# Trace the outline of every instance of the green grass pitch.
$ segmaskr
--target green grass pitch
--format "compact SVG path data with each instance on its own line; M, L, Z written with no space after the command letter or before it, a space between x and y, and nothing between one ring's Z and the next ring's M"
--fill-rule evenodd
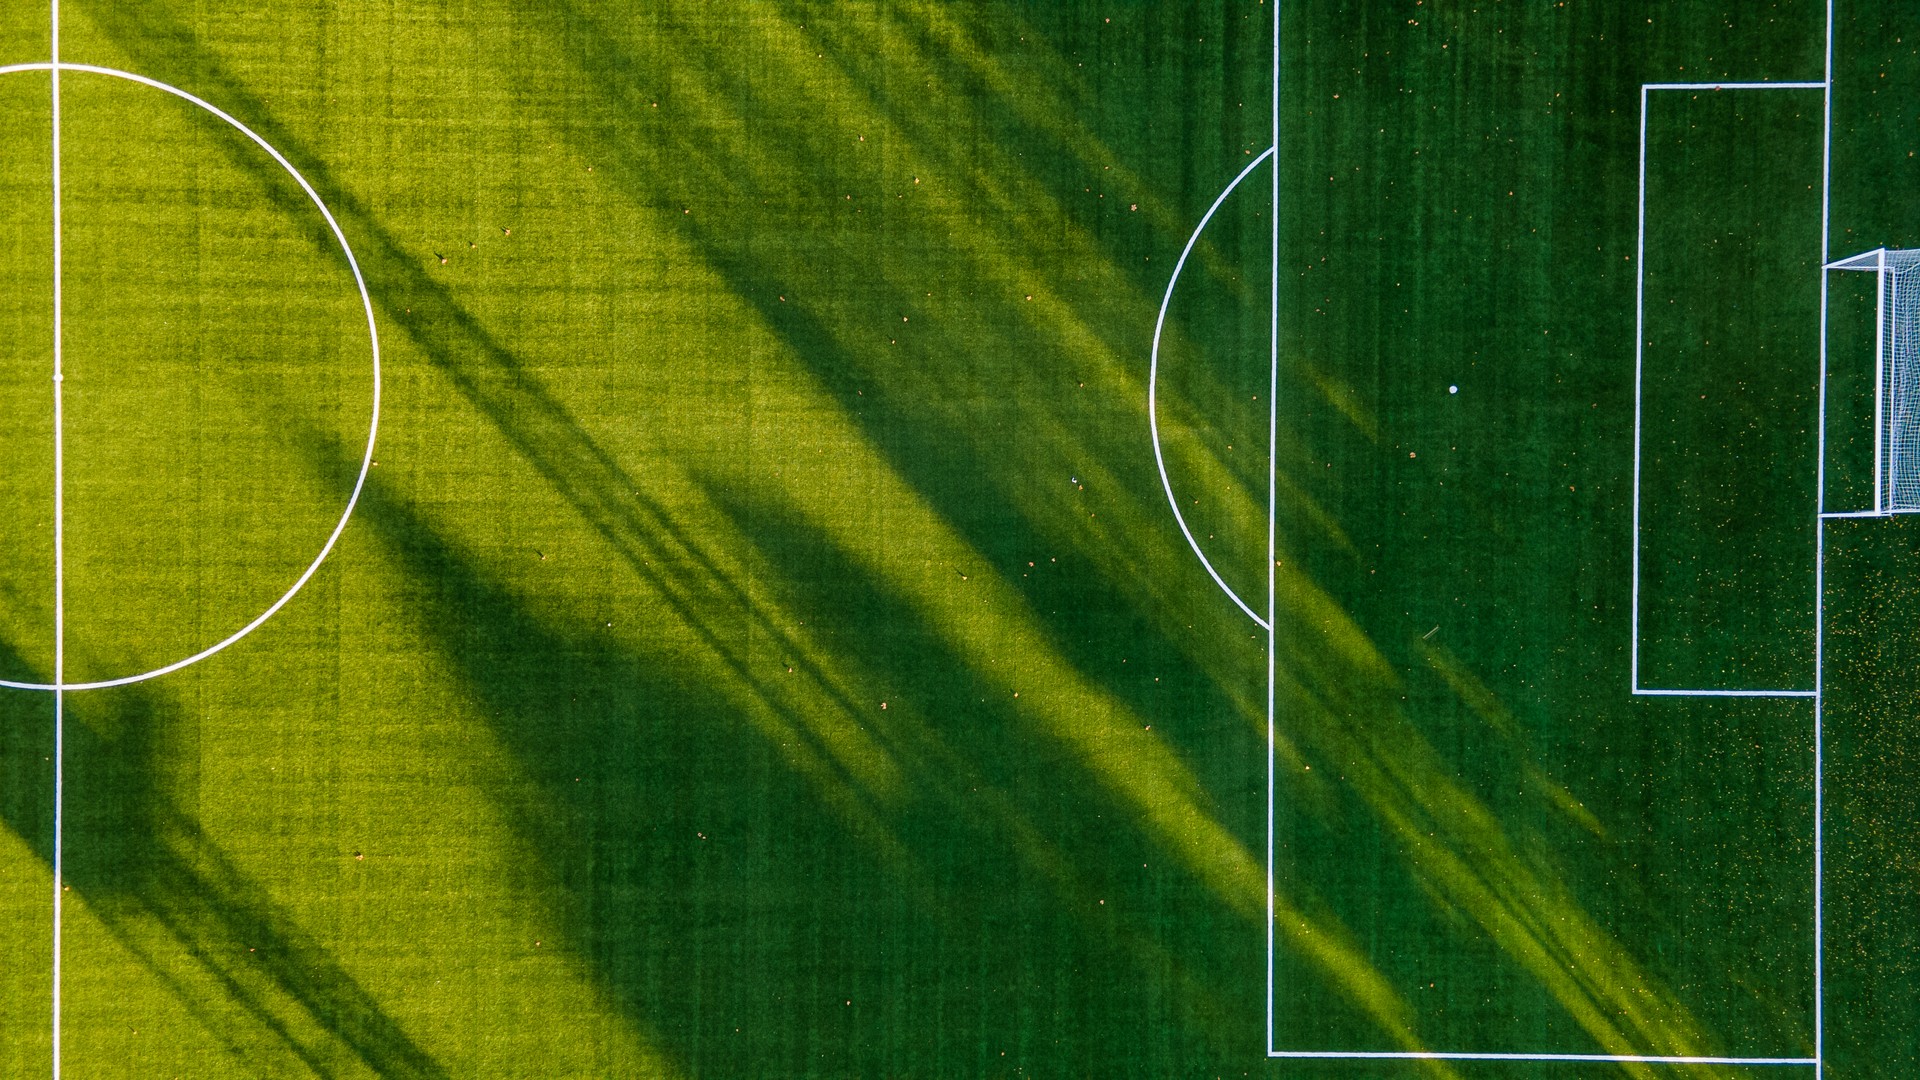
M1867 274L1822 275L1826 257L1920 245L1920 18L1896 4L1301 0L1284 5L1275 163L1258 163L1195 244L1167 307L1156 390L1165 475L1196 542L1270 636L1208 579L1169 508L1149 433L1147 356L1188 238L1217 195L1272 142L1274 4L62 0L58 58L179 87L234 117L284 156L336 218L367 285L380 352L378 439L367 311L322 215L288 170L218 116L149 85L71 68L60 73L55 211L54 13L41 3L0 9L0 681L73 686L156 670L208 649L270 609L316 558L358 487L358 503L312 579L252 633L159 678L56 694L0 686L0 1075L8 1077L1808 1077L1809 1064L1270 1057L1268 1051L1806 1060L1834 1079L1909 1076L1920 1050L1920 534L1907 518L1819 521L1872 486ZM1641 90L1648 83L1825 81L1832 17L1831 118L1821 89ZM1822 694L1771 698L1633 696L1641 686Z

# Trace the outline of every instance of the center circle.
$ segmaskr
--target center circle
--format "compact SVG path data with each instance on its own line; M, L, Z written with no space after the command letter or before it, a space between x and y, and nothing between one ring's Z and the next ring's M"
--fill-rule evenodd
M364 313L371 356L371 403L364 451L346 504L316 555L271 604L212 644L166 664L124 676L84 681L51 683L0 679L0 687L47 691L96 689L140 682L176 671L220 652L255 631L283 607L312 579L342 534L362 492L371 467L378 428L380 401L380 354L377 328L371 298L357 259L332 212L304 176L272 145L232 115L184 90L135 73L93 65L41 62L0 66L0 75L30 72L60 73L55 78L74 73L110 78L154 89L186 102L216 118L263 151L292 179L324 220L326 230L346 260ZM61 221L61 195L57 182L52 193L55 222ZM56 609L57 633L64 635L63 614ZM54 251L59 252L59 239L56 233ZM55 334L61 334L57 316ZM59 138L56 115L56 145ZM60 379L49 370L49 377Z

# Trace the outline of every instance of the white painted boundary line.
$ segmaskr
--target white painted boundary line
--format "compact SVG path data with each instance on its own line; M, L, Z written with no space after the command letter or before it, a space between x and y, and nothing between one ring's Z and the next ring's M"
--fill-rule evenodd
M1813 1058L1788 1057L1681 1056L1525 1053L1410 1052L1271 1051L1269 1057L1287 1059L1424 1060L1543 1062L1637 1063L1662 1064L1711 1064L1757 1066L1814 1066L1819 1063Z
M63 271L61 137L60 22L59 0L51 0L50 58L51 128L53 365L52 369L54 526L54 698L55 726L52 862L53 879L51 1001L51 1061L54 1080L61 1077L62 945L64 872L64 526L63 367Z
M1640 685L1641 540L1641 511L1645 321L1644 313L1645 279L1647 134L1649 94L1654 91L1790 90L1828 89L1828 82L1740 82L1736 83L1647 83L1640 86L1639 144L1636 249L1633 454L1632 503L1630 693L1634 696L1683 697L1815 697L1818 691L1776 688L1730 689L1654 688ZM1821 299L1821 408L1824 425L1826 301L1823 272ZM1827 194L1823 186L1822 207L1822 265L1826 264ZM1830 145L1831 108L1827 107L1826 140ZM1822 427L1820 455L1824 456L1824 431ZM1824 484L1823 461L1819 484ZM1830 149L1824 152L1823 161L1830 157Z
M1631 585L1630 614L1631 631L1630 656L1630 689L1636 691L1640 688L1639 669L1640 563L1642 450L1642 418L1644 323L1646 183L1648 88L1644 84L1640 91L1638 143L1638 173L1635 307L1634 389L1635 401L1633 430Z
M0 75L31 71L53 71L57 85L58 72L82 72L126 80L171 94L217 116L266 152L297 182L326 222L349 265L365 314L372 352L372 407L361 467L346 507L317 555L296 580L273 604L243 627L218 642L184 659L135 675L83 683L36 683L0 679L0 687L55 691L57 697L68 691L89 690L137 683L176 671L216 654L253 632L286 605L308 582L326 559L344 530L361 495L370 470L378 430L380 403L380 350L373 305L360 267L335 217L308 181L282 154L242 122L212 104L184 90L138 74L94 65L54 61L0 66Z
M1156 321L1152 344L1148 388L1148 414L1156 463L1166 496L1175 518L1190 547L1217 586L1246 614L1264 629L1271 630L1269 621L1258 614L1226 583L1205 555L1184 518L1166 468L1160 437L1156 408L1160 345L1167 314L1181 274L1191 253L1211 219L1241 182L1270 157L1276 156L1274 148L1270 147L1244 168L1224 189L1202 217L1179 256L1165 292ZM1269 527L1269 546L1273 545L1271 521ZM1270 446L1270 461L1274 455Z
M1278 374L1280 227L1280 168L1281 0L1275 0L1272 19L1271 153L1273 157L1270 202L1271 251L1270 264L1270 374L1269 398L1268 511L1266 558L1267 601L1266 642L1267 781L1266 830L1266 980L1265 1047L1271 1056L1274 1038L1274 1010L1275 820L1277 727L1275 711L1276 667L1277 469Z
M1757 82L1736 82L1652 83L1642 84L1642 91L1702 91L1792 89L1824 89L1827 84L1819 81L1780 82L1761 81Z
M1830 520L1872 518L1890 518L1916 514L1920 514L1920 510L1909 509L1905 510L1835 512L1827 512L1820 515L1823 520Z
M1636 696L1692 697L1775 698L1812 698L1816 696L1815 690L1762 690L1704 689L1635 688L1632 693Z
M1826 0L1825 9L1822 182L1819 333L1819 379L1815 497L1815 524L1816 538L1814 597L1815 601L1814 628L1815 633L1813 730L1814 742L1813 960L1814 974L1814 1053L1817 1076L1824 1071L1824 978L1824 750L1823 733L1824 679L1824 578L1826 411L1828 357L1827 350L1829 307L1826 264L1831 261L1831 183L1834 58L1834 0Z

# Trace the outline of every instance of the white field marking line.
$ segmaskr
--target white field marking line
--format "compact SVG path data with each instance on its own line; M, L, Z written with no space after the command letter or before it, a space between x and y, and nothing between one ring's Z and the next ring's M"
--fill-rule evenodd
M1631 573L1630 627L1630 690L1639 688L1641 520L1642 430L1644 321L1646 182L1648 89L1644 84L1640 91L1636 268L1636 294L1634 360L1634 388Z
M1783 698L1811 698L1816 696L1816 690L1786 690L1764 689L1751 690L1733 689L1634 688L1632 696L1713 697L1760 697Z
M1641 502L1643 408L1646 187L1648 95L1653 90L1733 90L1828 89L1829 82L1726 82L1718 83L1645 83L1640 86L1640 103L1636 254L1634 374L1634 395L1630 617L1630 692L1636 695L1709 693L1698 691L1649 691L1641 688L1638 677L1640 656ZM1708 696L1799 696L1782 693L1733 692L1708 694ZM1823 247L1825 242L1826 195L1823 190ZM1822 285L1822 329L1825 323L1825 289ZM1823 395L1825 342L1821 342ZM1830 142L1830 96L1828 92L1828 129ZM1827 261L1823 250L1822 263Z
M62 1068L62 951L64 872L64 609L63 344L63 281L60 44L59 0L50 0L51 153L53 360L52 368L54 527L54 677L55 733L52 862L53 890L51 992L51 1076L59 1080Z
M1891 509L1876 511L1830 512L1822 513L1821 518L1829 520L1865 518L1890 518L1920 514L1920 508L1913 509Z
M373 305L360 267L336 219L307 179L277 150L239 120L210 103L182 89L137 74L101 66L53 61L0 66L0 75L30 71L51 71L57 73L62 71L91 73L126 80L171 94L217 116L266 152L296 181L322 215L347 260L363 304L371 344L373 392L369 429L362 463L347 505L316 558L274 603L246 625L219 642L181 660L138 674L93 682L53 684L0 680L0 686L31 690L69 691L98 689L135 683L162 676L214 655L253 632L289 602L313 576L330 553L348 523L369 474L378 430L380 403L380 350Z
M1173 515L1188 543L1211 578L1240 609L1264 629L1271 631L1270 623L1259 615L1225 582L1205 555L1190 529L1181 511L1165 466L1158 425L1156 407L1160 344L1168 310L1185 263L1210 220L1239 184L1257 167L1276 153L1271 145L1242 170L1213 202L1188 240L1177 262L1160 307L1152 342L1148 392L1149 421L1156 463ZM1274 487L1270 474L1269 488Z
M1824 517L1827 385L1828 283L1824 270L1820 277L1819 340L1820 381L1818 403L1815 494L1814 681L1813 733L1814 737L1813 876L1814 1057L1817 1076L1824 1071L1824 757L1823 731L1824 659L1824 541L1826 522ZM1830 261L1831 173L1834 63L1834 0L1827 0L1825 7L1821 245L1819 261L1823 265Z
M1278 269L1280 258L1280 142L1281 0L1275 0L1273 15L1271 133L1272 175L1270 209L1271 247L1270 272L1270 365L1267 546L1266 695L1267 730L1266 883L1266 1047L1271 1053L1274 1037L1274 945L1275 871L1276 719L1275 710L1276 658L1276 512L1278 352Z
M1269 1058L1310 1059L1418 1060L1467 1060L1488 1061L1701 1064L1763 1066L1817 1066L1816 1058L1573 1054L1435 1052L1269 1051Z
M1652 83L1642 84L1642 90L1687 91L1802 89L1826 89L1827 83L1819 81L1763 82L1740 82Z
M1824 1061L1824 899L1823 894L1824 862L1824 747L1823 735L1824 682L1821 670L1823 650L1824 595L1816 593L1816 694L1813 701L1814 749L1814 829L1813 874L1814 882L1813 940L1814 986L1814 1039L1816 1061ZM1826 522L1823 518L1816 518L1816 587L1824 589L1824 542Z

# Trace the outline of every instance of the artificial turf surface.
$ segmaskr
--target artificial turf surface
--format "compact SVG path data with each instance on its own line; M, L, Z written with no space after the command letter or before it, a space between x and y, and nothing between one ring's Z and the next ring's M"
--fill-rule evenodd
M65 0L60 58L158 78L227 111L279 150L330 207L364 274L382 348L380 435L357 506L326 564L275 617L222 653L154 680L63 695L61 1066L77 1076L1778 1076L1783 1066L1267 1060L1270 926L1273 1049L1810 1057L1819 1025L1830 1077L1902 1076L1916 1055L1915 530L1896 520L1824 528L1824 969L1814 965L1814 709L1811 700L1630 697L1640 84L1822 78L1821 3L1289 3L1282 45L1274 789L1268 803L1267 635L1210 581L1172 519L1147 431L1147 355L1169 274L1200 215L1271 140L1272 4L189 3ZM81 71L61 75L62 659L55 661L51 77L0 76L0 470L0 680L105 681L190 657L265 611L313 560L356 487L372 404L370 339L346 260L307 196L266 153L210 114L152 88ZM1661 94L1648 109L1640 675L1643 686L1812 688L1822 100L1818 90ZM1167 472L1193 533L1232 590L1266 612L1271 163L1219 207L1169 306L1158 401ZM1892 7L1842 2L1836 23L1830 256L1920 244L1917 19ZM50 1074L55 786L53 694L0 691L0 1075ZM1834 278L1828 508L1855 509L1864 489L1862 274ZM46 8L0 10L0 65L48 59Z

